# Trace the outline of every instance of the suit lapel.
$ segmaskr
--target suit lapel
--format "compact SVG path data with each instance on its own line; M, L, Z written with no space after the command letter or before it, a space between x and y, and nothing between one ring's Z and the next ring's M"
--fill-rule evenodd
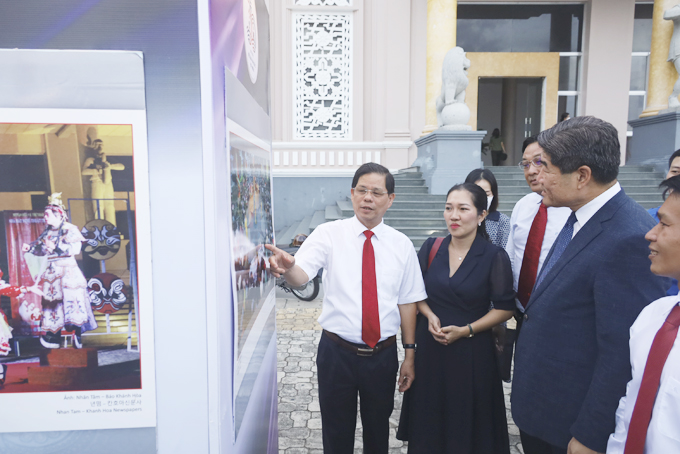
M622 188L618 193L590 218L574 237L569 244L562 255L554 265L537 288L535 288L527 305L526 310L530 307L535 300L539 298L566 265L581 252L599 235L603 232L602 223L609 220L621 206L624 201L626 196Z

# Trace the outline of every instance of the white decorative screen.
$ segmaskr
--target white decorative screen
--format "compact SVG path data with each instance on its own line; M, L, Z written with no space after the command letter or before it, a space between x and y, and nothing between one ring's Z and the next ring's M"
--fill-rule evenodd
M311 6L351 6L351 0L295 0L296 5Z
M351 40L352 30L351 13L323 14L299 13L294 15L295 31L295 58L294 91L295 139L351 139ZM298 4L305 1L328 4L334 0L299 0Z

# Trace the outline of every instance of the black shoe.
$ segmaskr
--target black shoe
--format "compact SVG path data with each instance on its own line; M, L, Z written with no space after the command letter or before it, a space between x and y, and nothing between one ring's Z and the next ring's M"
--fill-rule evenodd
M41 336L40 338L40 342L43 347L52 349L56 349L60 347L60 344L56 343L51 343L46 340L45 336Z
M46 332L43 336L40 337L40 341L43 347L53 349L60 347L61 337L61 333Z
M82 349L82 329L80 326L72 325L65 325L65 329L72 332L72 344L73 348L78 349Z
M73 348L77 349L81 349L82 347L82 339L80 334L78 333L74 333L72 336L72 342Z

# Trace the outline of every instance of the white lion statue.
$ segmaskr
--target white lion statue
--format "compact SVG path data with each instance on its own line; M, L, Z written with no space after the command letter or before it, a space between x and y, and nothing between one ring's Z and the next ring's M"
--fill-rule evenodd
M460 47L456 47L449 50L444 58L442 70L442 86L441 93L436 100L436 106L438 125L440 129L455 130L468 130L472 129L467 124L470 118L470 111L465 102L465 91L469 83L467 76L467 71L470 66L470 62L466 57L464 49Z

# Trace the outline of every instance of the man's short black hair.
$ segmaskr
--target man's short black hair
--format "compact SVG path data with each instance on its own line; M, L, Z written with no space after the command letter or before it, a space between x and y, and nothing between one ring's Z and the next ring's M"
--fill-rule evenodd
M582 116L558 123L553 127L538 134L537 138L540 145L549 157L552 163L564 174L572 173L582 166L588 166L591 170L593 179L600 184L605 184L615 181L618 175L620 162L620 147L617 130L612 124L592 116Z
M394 192L395 183L394 178L387 168L377 163L370 162L362 165L358 168L354 175L352 182L352 189L354 189L358 183L359 178L364 175L374 173L386 176L385 177L385 184L388 194L393 194Z
M529 145L538 141L536 135L528 137L524 140L524 141L522 145L522 153L524 153L524 152Z
M678 149L670 156L668 166L671 167L674 160L676 158L680 157L680 149Z
M672 195L676 197L680 197L680 175L676 175L661 182L659 187L664 189L663 195L664 201L668 196Z

